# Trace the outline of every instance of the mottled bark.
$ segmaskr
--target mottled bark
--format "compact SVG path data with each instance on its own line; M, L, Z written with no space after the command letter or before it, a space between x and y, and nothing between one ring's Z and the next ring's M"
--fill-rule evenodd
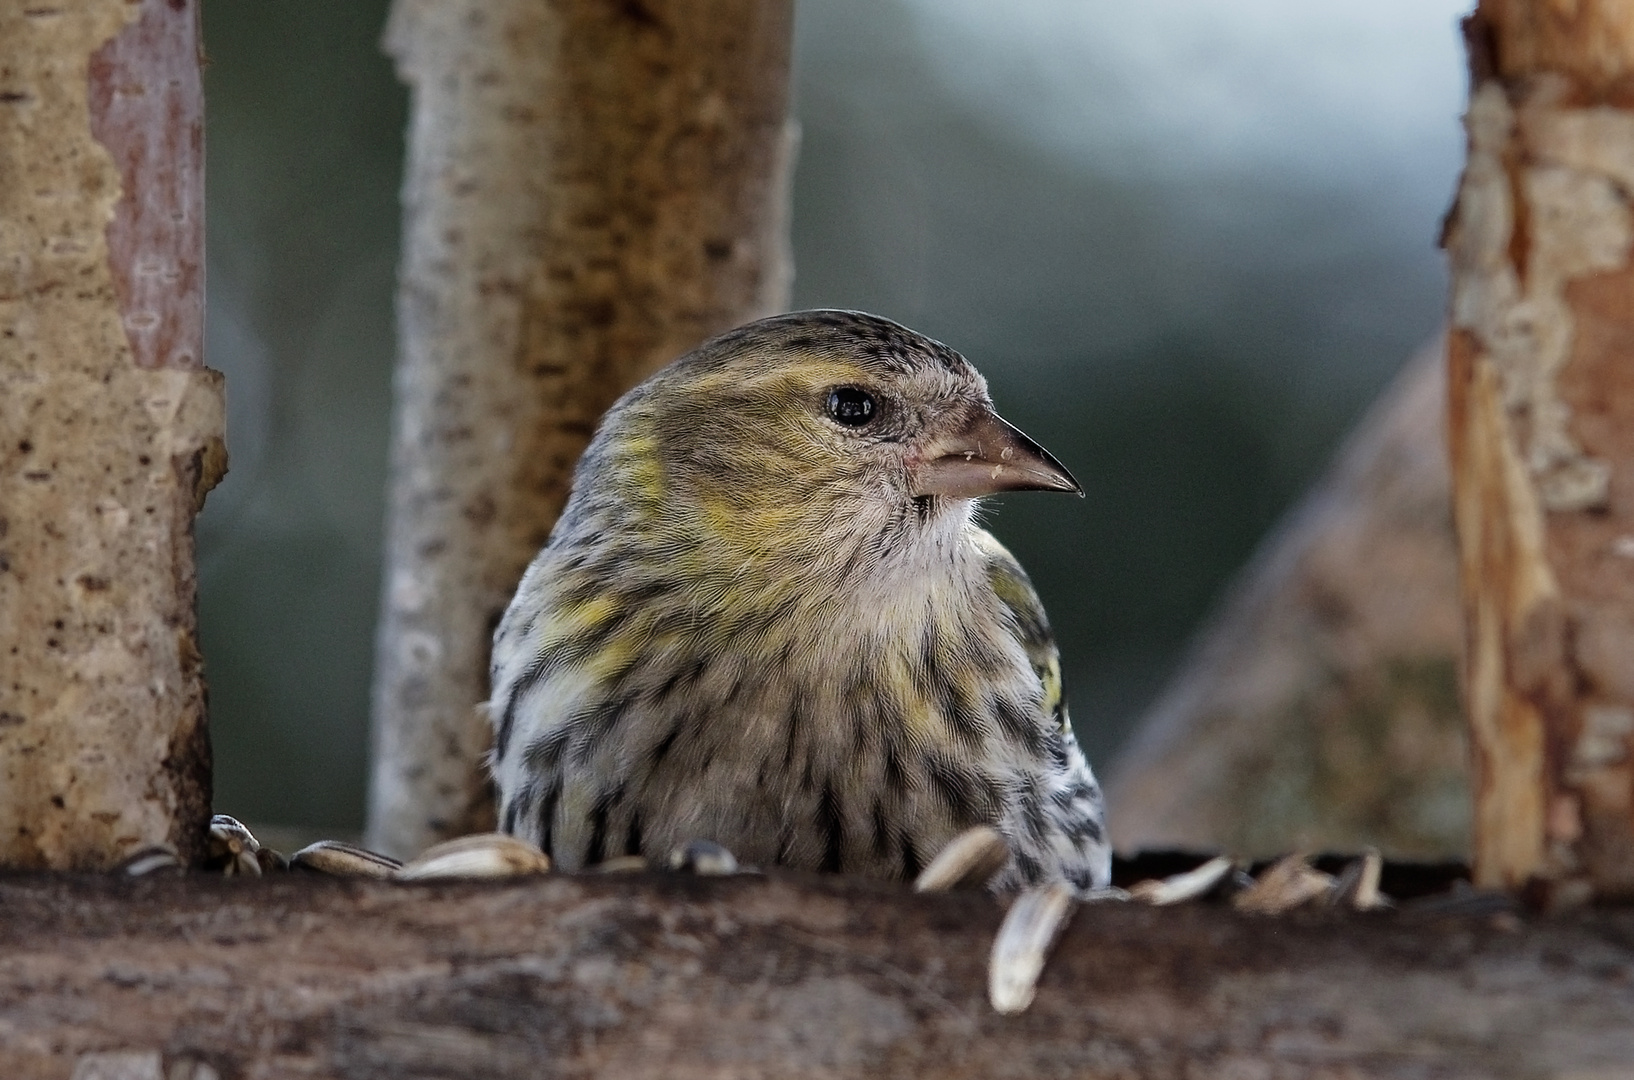
M1445 238L1453 274L1449 420L1468 647L1465 679L1475 763L1474 865L1480 883L1516 887L1532 882L1559 900L1589 895L1634 896L1634 370L1628 359L1634 347L1634 213L1634 114L1627 91L1634 72L1634 1L1588 0L1569 4L1485 0L1466 24L1472 74L1467 164Z
M387 558L374 699L374 763L368 841L384 851L408 855L435 841L491 826L493 807L481 761L490 733L474 708L486 695L491 629L563 503L574 464L606 406L648 373L715 332L783 307L790 272L785 222L793 145L786 117L791 10L788 0L651 0L619 4L590 0L397 0L386 41L413 93L399 308L399 356Z
M1623 1077L1634 1053L1634 912L1590 910L1536 921L1320 910L1273 918L1235 913L1225 904L1162 909L1116 904L1079 909L1044 972L1035 1001L1022 1016L998 1017L985 1002L987 952L1002 912L981 893L920 896L881 883L775 875L769 879L558 877L505 885L398 886L303 879L148 881L0 878L0 1073L13 1080L100 1076L202 1079L206 1077L625 1077L1303 1077L1458 1078Z
M222 383L202 362L203 177L197 5L169 0L94 0L65 6L0 0L0 865L81 869L110 865L139 846L167 841L195 856L209 813L209 750L195 621L192 525L203 496L224 471Z
M1445 407L1443 355L1439 344L1416 357L1359 425L1328 474L1265 543L1110 772L1108 791L1113 839L1123 851L1155 846L1214 847L1262 857L1296 848L1352 850L1372 844L1393 855L1441 856L1467 853L1470 815L1465 723L1456 688L1461 643L1457 567L1443 426Z

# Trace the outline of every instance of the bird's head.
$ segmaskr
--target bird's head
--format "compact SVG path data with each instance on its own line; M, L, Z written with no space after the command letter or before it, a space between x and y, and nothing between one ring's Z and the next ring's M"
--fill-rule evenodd
M983 377L958 352L895 323L868 314L813 310L760 320L714 339L671 365L621 402L608 422L657 459L669 513L686 512L714 534L766 548L803 536L870 536L969 514L968 499L1011 490L1036 489L1082 493L1077 481L1048 451L996 415Z

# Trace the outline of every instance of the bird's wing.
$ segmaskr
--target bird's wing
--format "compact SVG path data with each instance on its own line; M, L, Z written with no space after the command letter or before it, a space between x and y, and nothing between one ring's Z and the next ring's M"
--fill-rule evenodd
M1038 597L1023 569L1011 554L985 532L977 539L986 556L989 580L997 598L1010 610L1012 631L1023 647L1042 686L1041 716L1049 727L1045 739L1047 755L1037 775L1021 789L1007 833L1013 845L1014 858L998 882L1001 889L1053 880L1062 879L1084 897L1109 883L1111 855L1104 824L1104 809L1100 789L1071 729L1063 688L1057 647Z
M1071 732L1060 668L1059 653L1042 604L1027 575L1015 557L990 534L983 530L977 530L977 543L986 558L989 581L996 595L1013 616L1013 632L1024 648L1043 687L1042 710L1057 731Z

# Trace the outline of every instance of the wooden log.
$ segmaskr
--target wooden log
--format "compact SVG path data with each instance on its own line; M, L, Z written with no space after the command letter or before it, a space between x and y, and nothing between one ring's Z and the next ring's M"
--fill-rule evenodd
M1276 918L1238 914L1222 903L1163 909L1116 903L1079 909L1055 952L1028 1013L1001 1018L985 1004L985 962L1001 909L979 892L925 897L880 882L777 874L766 878L702 879L679 876L550 876L516 883L407 886L291 877L246 881L24 876L0 877L0 1073L10 1078L393 1077L830 1077L1213 1076L1463 1078L1624 1077L1634 1057L1634 910L1586 910L1536 919L1310 910Z
M646 0L613 4L597 0L397 0L385 40L412 92L399 315L400 338L386 567L374 694L374 763L367 835L372 846L399 855L493 824L492 798L481 763L491 735L474 708L486 695L491 630L563 504L573 467L603 411L628 387L710 335L784 306L790 273L786 221L793 144L786 118L791 24L790 0Z
M1468 649L1465 684L1475 761L1474 868L1478 882L1515 888L1532 883L1562 902L1591 895L1634 897L1634 372L1627 360L1634 343L1634 114L1627 91L1634 68L1634 2L1591 0L1567 4L1525 0L1484 0L1465 25L1473 80L1468 116L1468 160L1445 239L1453 275L1448 414Z
M210 809L209 749L194 607L193 519L206 493L226 469L220 375L203 367L203 164L197 4L173 0L95 0L69 5L0 0L0 865L67 868L109 866L140 846L170 841L188 858L198 855Z

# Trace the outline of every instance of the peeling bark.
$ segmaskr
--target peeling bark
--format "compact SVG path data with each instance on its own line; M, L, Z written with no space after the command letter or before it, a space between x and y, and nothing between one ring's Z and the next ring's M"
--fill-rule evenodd
M61 868L107 867L138 847L168 841L188 857L198 856L210 803L209 749L194 607L192 519L224 468L222 382L202 362L202 114L196 3L106 0L59 6L0 0L0 865Z
M369 844L405 856L439 840L492 827L492 799L481 763L491 735L474 707L486 696L490 633L526 565L546 539L566 494L572 469L603 411L623 392L659 366L716 332L783 307L789 278L786 215L793 142L786 117L791 10L788 0L655 0L617 5L590 0L397 0L386 41L413 93L399 308L399 359L386 573L377 654Z
M1472 71L1468 162L1445 238L1453 273L1449 419L1467 639L1466 688L1475 761L1475 875L1480 884L1520 887L1532 882L1554 900L1634 895L1634 371L1627 362L1634 345L1634 111L1627 91L1634 64L1634 3L1618 0L1549 4L1486 0L1466 24Z
M765 878L707 879L673 876L554 876L516 883L408 886L286 877L253 881L0 877L0 1073L14 1080L78 1077L484 1077L874 1077L1215 1076L1441 1078L1621 1077L1634 1059L1634 911L1583 911L1537 920L1315 910L1274 918L1235 913L1226 905L1101 905L1078 910L1044 972L1034 1004L1022 1016L998 1017L985 1002L987 953L1002 911L980 892L921 896L881 882L778 874Z

